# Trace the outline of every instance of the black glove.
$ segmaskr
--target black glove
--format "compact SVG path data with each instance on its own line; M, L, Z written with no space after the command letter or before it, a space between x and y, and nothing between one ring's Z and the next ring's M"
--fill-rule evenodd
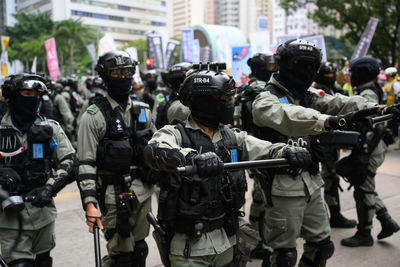
M332 116L328 118L329 127L332 129L337 130L351 130L353 127L355 116L355 112L351 112L343 115L333 116Z
M197 169L197 173L201 176L214 176L222 173L224 164L220 157L215 153L213 152L208 152L206 153L193 155L193 156L186 157L188 162L186 163L191 164L191 159L195 165Z
M312 158L310 153L307 149L302 147L289 146L284 148L282 153L282 157L287 159L291 167L301 169L306 169L310 166L312 162Z
M47 185L34 189L28 193L26 197L29 199L32 199L32 205L39 207L43 207L51 203L52 200L55 195L53 191L53 187L50 185Z
M239 101L242 102L254 101L255 98L259 95L261 91L259 88L250 86L245 86L245 87L241 93L240 92L240 96Z
M182 153L180 153L178 149L173 149L159 148L157 144L150 144L145 147L143 152L144 156L145 163L151 168L158 171L170 171L175 169L176 167L181 166L186 162L185 158Z
M384 109L383 112L384 115L389 114L395 114L397 118L400 118L400 104L396 104L389 106Z

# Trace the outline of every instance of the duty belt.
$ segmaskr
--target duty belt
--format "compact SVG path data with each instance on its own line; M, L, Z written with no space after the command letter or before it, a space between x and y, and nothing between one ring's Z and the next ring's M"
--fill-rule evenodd
M195 226L199 224L202 224L201 232L203 233L212 231L223 227L224 220L223 218L214 220L213 221L199 220L191 220L178 218L175 223L175 232L180 233L184 233L190 236L194 234L195 230Z

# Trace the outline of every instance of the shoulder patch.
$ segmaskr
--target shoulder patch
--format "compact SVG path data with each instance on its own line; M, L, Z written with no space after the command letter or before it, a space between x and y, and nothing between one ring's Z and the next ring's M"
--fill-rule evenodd
M92 105L88 107L86 111L90 114L95 114L100 110L98 106L94 104L92 104Z

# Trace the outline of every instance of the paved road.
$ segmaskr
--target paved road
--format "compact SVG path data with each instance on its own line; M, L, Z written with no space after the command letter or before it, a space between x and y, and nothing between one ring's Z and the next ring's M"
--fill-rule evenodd
M57 207L59 212L56 227L57 245L51 254L54 258L54 266L59 267L81 266L83 267L94 266L94 261L93 240L92 236L88 231L85 223L83 211L81 207L79 194L76 187L73 183L63 190L56 200ZM400 267L400 233L399 233L380 242L375 242L374 247L360 248L348 248L340 245L340 240L354 234L355 229L346 230L338 229L333 229L332 234L332 238L336 246L336 250L332 259L328 261L328 266L333 267L355 266L362 267L370 267L374 266L389 267ZM383 200L392 216L400 223L400 151L394 151L391 146L384 163L378 171L377 178L377 190ZM349 218L356 218L355 204L352 195L352 190L349 191L345 190L341 196L343 214ZM146 265L152 267L161 265L154 241L150 236L147 239L150 249L150 253ZM378 221L374 220L373 235L376 237L380 230L380 225ZM261 266L260 261L254 261L246 265L250 267ZM300 256L303 242L299 239L297 248ZM102 236L102 254L106 253L104 238ZM244 210L248 211L250 201L248 201ZM156 211L155 201L153 201L153 207ZM346 183L342 183L343 188L347 187ZM250 192L246 198L250 200Z

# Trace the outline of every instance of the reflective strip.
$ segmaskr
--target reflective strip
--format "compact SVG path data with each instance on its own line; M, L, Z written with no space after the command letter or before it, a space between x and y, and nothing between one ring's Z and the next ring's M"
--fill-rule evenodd
M21 147L17 150L12 152L4 152L0 151L0 158L5 157L12 157L17 155L25 151L25 147L23 146Z

